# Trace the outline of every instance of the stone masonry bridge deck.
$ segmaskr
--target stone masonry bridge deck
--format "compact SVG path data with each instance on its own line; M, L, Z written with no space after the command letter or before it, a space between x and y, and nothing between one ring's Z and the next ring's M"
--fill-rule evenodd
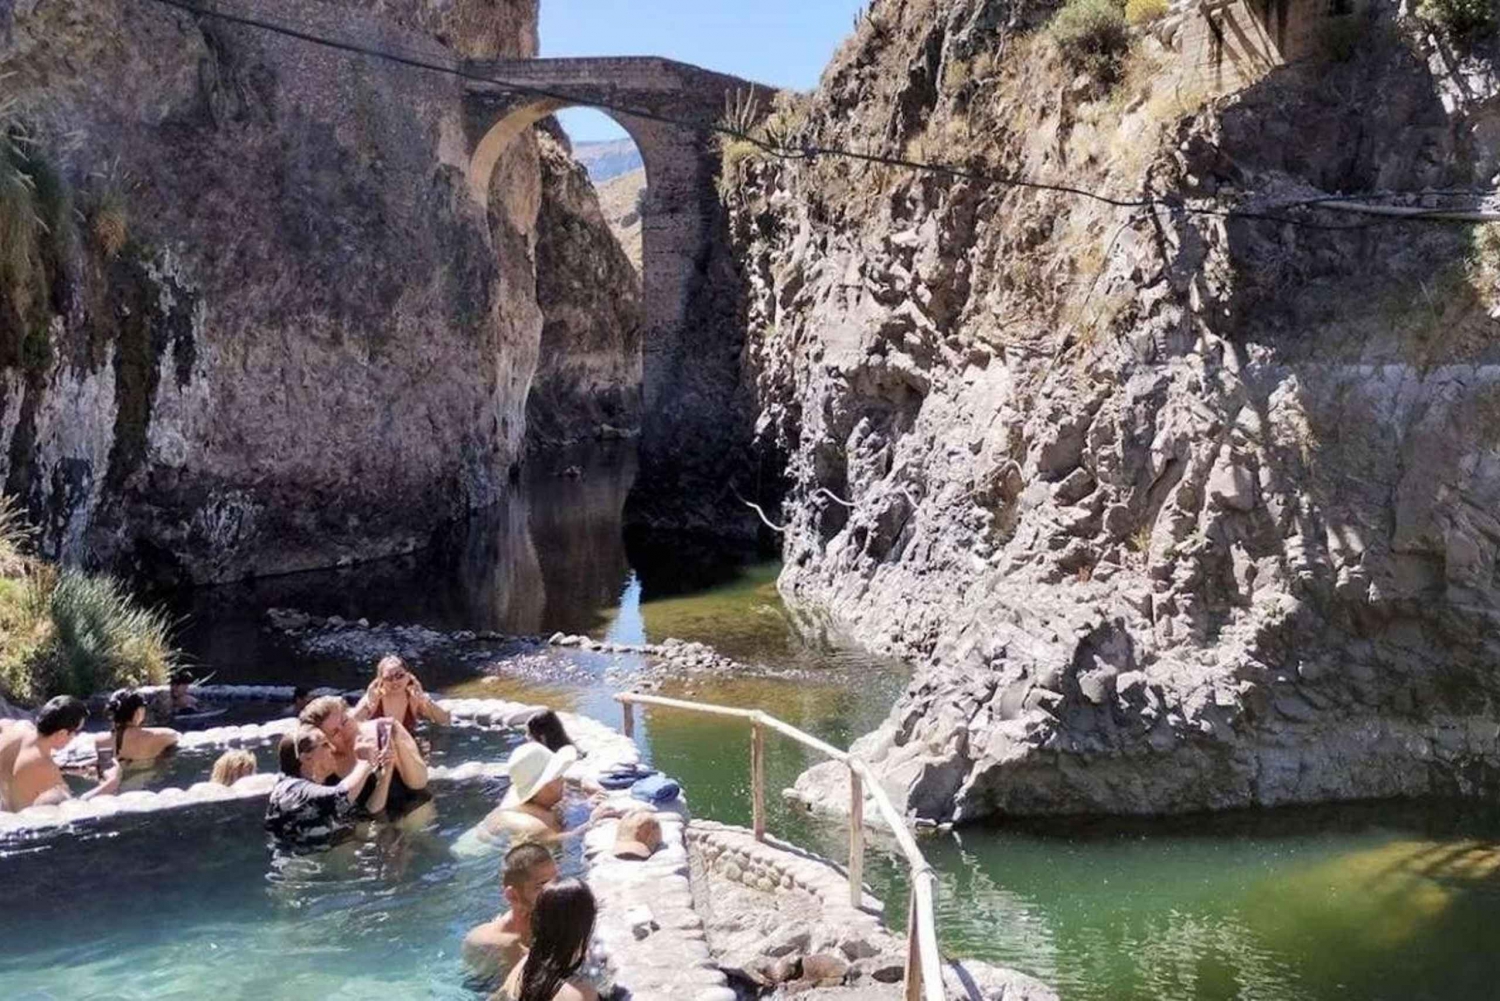
M569 106L596 107L617 121L634 140L643 158L649 191L642 207L643 385L643 417L640 479L670 507L694 485L725 482L726 465L748 439L739 380L743 327L738 306L743 294L728 248L726 214L715 190L720 158L711 128L731 102L752 98L759 109L769 109L771 89L742 79L654 56L471 61L461 64L465 77L464 130L470 154L467 180L476 199L487 206L495 167L511 142L541 118ZM648 499L658 514L646 519L697 528L689 509L668 510Z

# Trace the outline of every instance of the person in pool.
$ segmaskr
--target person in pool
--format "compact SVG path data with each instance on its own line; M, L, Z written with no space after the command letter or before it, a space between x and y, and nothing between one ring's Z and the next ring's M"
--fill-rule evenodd
M529 741L515 748L510 756L507 767L510 786L497 809L491 812L480 825L483 834L493 837L509 836L513 839L536 840L551 840L570 834L580 833L595 821L619 815L618 809L606 803L597 806L585 824L571 831L566 829L560 808L565 794L565 773L577 758L576 750L571 744L554 753L540 743Z
M359 722L339 696L323 696L310 701L299 717L300 722L316 727L329 738L334 752L334 774L341 778L349 775L359 759L371 757L384 739L390 743L396 773L392 785L392 807L403 807L428 785L428 768L410 732L396 720L384 719Z
M194 673L188 669L178 669L171 674L169 682L170 708L173 714L182 713L195 713L201 710L197 698L189 691L196 680Z
M126 764L151 761L174 749L180 740L180 733L174 729L143 726L146 715L146 699L135 689L119 689L111 695L105 708L111 721L112 733L98 737L98 749L111 751L116 761Z
M571 878L552 883L541 890L531 915L532 945L525 957L506 979L499 996L510 1001L598 1001L598 992L579 975L587 956L597 913L597 906L592 893L584 882Z
M543 745L553 752L557 752L566 746L575 746L566 731L556 712L550 709L543 709L531 716L527 721L526 726L529 739Z
M427 695L420 682L400 657L392 653L381 658L376 667L375 677L353 712L355 719L361 721L385 717L399 721L408 731L415 731L418 720L425 719L444 726L451 723L451 715Z
M359 759L345 777L329 785L336 772L334 743L317 727L301 724L294 732L283 736L278 746L279 777L269 796L263 825L279 844L304 847L328 843L351 828L360 809L371 815L384 809L394 773L392 750L388 745L372 759Z
M242 778L257 774L258 766L255 756L251 752L241 749L232 749L221 754L212 767L210 781L216 784L229 787Z
M463 959L469 970L489 983L502 978L519 964L532 944L532 913L539 893L558 877L558 868L551 851L542 845L528 842L513 847L505 855L501 870L502 894L509 906L508 911L469 931L462 943Z
M71 792L51 754L66 746L82 730L88 710L80 700L69 696L59 696L47 702L38 713L35 722L8 720L0 721L0 811L19 811L33 805L54 805L71 798ZM81 796L85 800L101 795L111 795L117 791L121 778L121 767L115 761L102 775L99 785Z

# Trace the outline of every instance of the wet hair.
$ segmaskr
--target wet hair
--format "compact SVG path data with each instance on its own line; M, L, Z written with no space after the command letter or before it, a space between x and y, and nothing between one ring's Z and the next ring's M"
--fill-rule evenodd
M214 763L211 774L211 781L222 786L231 786L241 778L255 774L258 770L255 756L248 751L241 749L225 751Z
M572 745L572 741L566 732L560 719L554 711L546 708L527 719L526 727L529 737L555 753L565 746Z
M311 701L303 708L298 717L300 722L307 725L321 728L322 724L329 718L339 711L347 711L348 706L340 696L330 695L317 697Z
M277 748L279 769L285 775L296 778L302 777L300 757L311 753L326 737L316 725L304 723L294 731L283 735Z
M517 886L528 878L541 866L547 863L555 863L554 855L545 847L535 842L525 842L510 849L504 857L501 873L501 884L505 887Z
M525 959L517 1001L551 1001L565 982L577 973L586 957L594 926L597 909L593 894L583 882L569 878L550 884L541 891L532 914L533 945Z
M88 715L87 708L84 703L75 697L63 695L55 697L44 704L37 715L35 724L38 735L45 737L64 731L77 731L81 729Z
M112 693L106 705L106 712L111 721L114 739L114 753L117 758L121 755L124 733L129 727L137 711L145 707L145 698L135 689L121 689Z
M172 672L170 676L170 686L175 687L186 685L192 685L196 680L196 676L191 669L182 668Z

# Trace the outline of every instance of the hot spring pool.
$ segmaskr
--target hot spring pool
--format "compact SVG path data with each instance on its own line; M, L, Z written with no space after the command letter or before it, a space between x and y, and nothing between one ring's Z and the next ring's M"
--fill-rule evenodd
M471 761L504 762L521 738L519 731L468 726L424 726L418 728L417 739L424 748L429 765L453 766ZM228 747L180 749L146 766L133 766L127 769L122 780L121 791L158 790L169 787L186 788L195 783L208 780L214 762ZM255 754L260 772L277 771L276 742L267 742L245 748ZM70 775L68 779L76 795L93 786L92 778ZM238 722L264 722L274 717L262 705L260 715L244 712Z
M463 933L502 909L498 883L499 851L468 859L453 855L452 844L499 802L503 782L438 783L433 801L397 823L364 824L357 839L316 855L273 856L260 825L264 800L224 802L161 814L124 817L81 835L57 837L32 850L0 854L0 879L6 902L0 910L0 995L8 1001L176 999L268 1001L272 999L471 999L484 996L478 985L466 983L458 952ZM559 864L565 874L583 874L580 844L568 841ZM478 730L452 730L443 736L465 742L506 736ZM588 807L581 800L568 806L570 824L584 819Z

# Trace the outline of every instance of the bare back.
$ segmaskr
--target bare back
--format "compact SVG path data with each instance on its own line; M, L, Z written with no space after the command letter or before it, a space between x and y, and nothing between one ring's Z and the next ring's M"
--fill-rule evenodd
M167 728L147 727L130 727L122 736L120 753L116 756L123 762L150 762L176 746L181 736L176 730Z
M0 810L19 811L39 802L55 802L68 798L69 793L61 772L47 749L40 744L40 738L33 724L22 721L9 723L0 729Z

